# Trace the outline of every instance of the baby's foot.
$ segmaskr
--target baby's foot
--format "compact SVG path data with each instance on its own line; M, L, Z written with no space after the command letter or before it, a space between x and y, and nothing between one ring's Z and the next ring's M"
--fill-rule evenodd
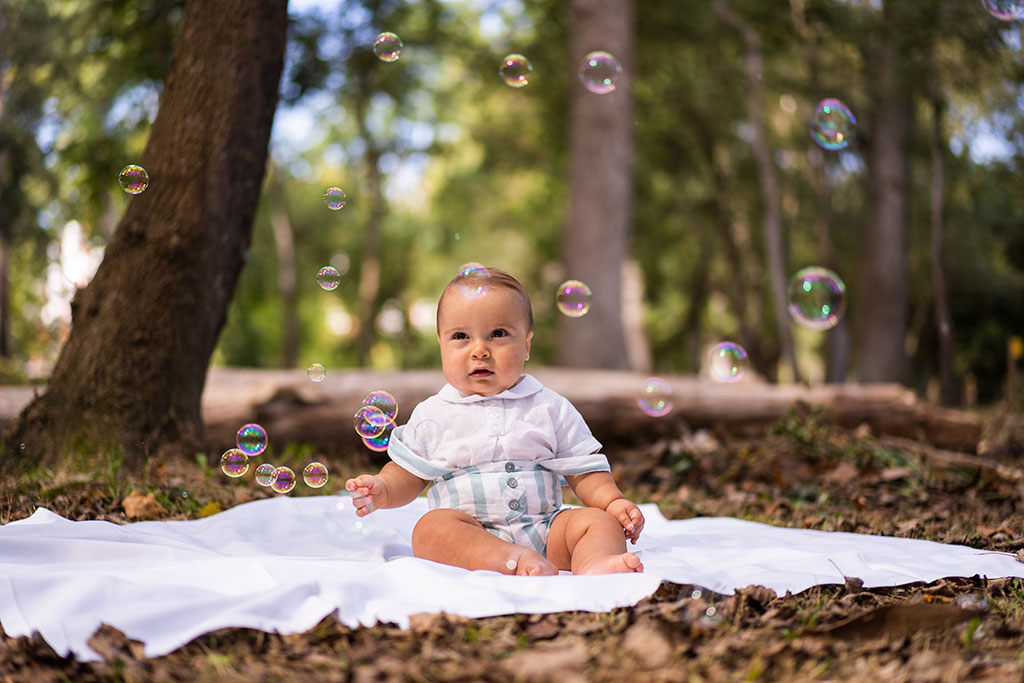
M507 556L504 573L522 576L557 575L559 573L556 567L544 557L535 551L528 548L517 548Z
M642 563L638 556L633 553L627 552L622 554L599 556L590 559L573 570L573 574L596 574L642 572L644 568Z

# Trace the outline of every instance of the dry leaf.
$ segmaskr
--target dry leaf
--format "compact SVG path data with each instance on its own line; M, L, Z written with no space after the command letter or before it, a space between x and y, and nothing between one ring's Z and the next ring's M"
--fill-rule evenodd
M587 661L586 648L581 638L560 638L548 647L535 647L528 650L514 653L501 661L501 667L510 675L519 680L534 682L570 683L577 681L585 681L581 672Z
M672 646L666 637L656 628L647 622L638 622L627 629L622 641L622 647L648 668L655 669L665 666L672 657Z
M156 500L153 493L143 494L133 490L129 495L124 498L122 502L122 507L128 517L143 520L152 520L157 519L166 514L167 510Z
M222 512L221 506L216 502L209 502L202 507L199 512L199 518L205 518Z
M980 613L975 610L962 608L954 604L919 603L911 604L887 605L813 631L842 639L856 638L907 637L921 631L949 626L972 619Z

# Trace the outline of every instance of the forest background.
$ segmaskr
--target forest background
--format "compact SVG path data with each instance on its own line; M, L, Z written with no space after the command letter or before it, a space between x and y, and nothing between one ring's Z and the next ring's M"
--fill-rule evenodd
M286 56L269 164L243 269L213 359L215 365L296 368L319 362L331 373L349 367L400 368L438 367L433 303L461 263L478 261L517 273L532 293L538 325L532 358L539 363L629 368L654 373L702 373L710 345L728 338L747 348L753 370L771 381L900 381L945 404L984 402L1000 398L1024 328L1024 197L1019 170L1024 153L1022 23L996 20L979 3L792 0L783 3L653 0L623 3L622 85L607 96L583 91L569 49L580 12L610 3L557 0L344 0L328 5L294 2L290 8ZM130 199L116 183L121 167L139 160L156 114L184 9L183 1L15 0L2 6L0 69L0 350L3 383L45 381L70 327L70 296L87 282ZM843 323L829 332L806 331L782 315L776 285L806 265L828 266L845 280L849 300ZM569 214L574 189L608 182L607 193L625 218L612 227L625 246L617 270L597 263L593 254L616 249ZM827 96L844 100L858 118L855 141L843 152L822 151L807 134L815 103ZM605 98L633 121L626 132L593 120L581 139L570 98ZM594 314L573 321L558 314L554 287L569 277L586 281L594 292ZM511 89L497 76L501 58L512 52L528 55L534 69L528 87ZM573 155L623 142L611 176L602 168L572 163ZM384 64L370 50L375 37L387 29L405 41L401 60ZM337 290L323 292L313 276L328 263L343 273ZM323 193L330 185L344 188L349 203L337 213L324 207ZM622 331L607 326L606 305Z

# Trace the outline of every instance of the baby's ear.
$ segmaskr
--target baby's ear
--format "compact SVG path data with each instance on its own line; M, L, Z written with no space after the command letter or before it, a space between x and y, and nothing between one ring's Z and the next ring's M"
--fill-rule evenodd
M526 349L528 355L531 348L531 342L535 332L531 331L527 333L526 342Z

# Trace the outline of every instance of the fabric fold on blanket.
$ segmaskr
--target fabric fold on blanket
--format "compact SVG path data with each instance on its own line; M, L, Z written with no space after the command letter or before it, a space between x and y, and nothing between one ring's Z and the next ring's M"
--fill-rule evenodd
M445 612L470 617L577 610L602 611L635 604L654 592L662 580L697 585L726 595L754 583L784 593L858 577L866 587L897 585L952 576L1024 577L1024 566L1013 555L918 540L785 528L728 518L665 519L654 505L641 506L648 523L638 543L630 547L645 563L645 573L590 576L514 577L487 571L468 571L412 557L411 530L428 507L423 497L400 509L382 510L358 520L346 495L256 500L202 520L149 522L120 525L97 521L71 522L41 507L29 518L0 527L0 624L10 637L38 633L62 656L72 653L84 662L99 658L86 642L105 623L144 643L146 656L161 656L210 631L234 626L284 633L304 632L332 613L349 627L388 621L407 628L411 614Z

